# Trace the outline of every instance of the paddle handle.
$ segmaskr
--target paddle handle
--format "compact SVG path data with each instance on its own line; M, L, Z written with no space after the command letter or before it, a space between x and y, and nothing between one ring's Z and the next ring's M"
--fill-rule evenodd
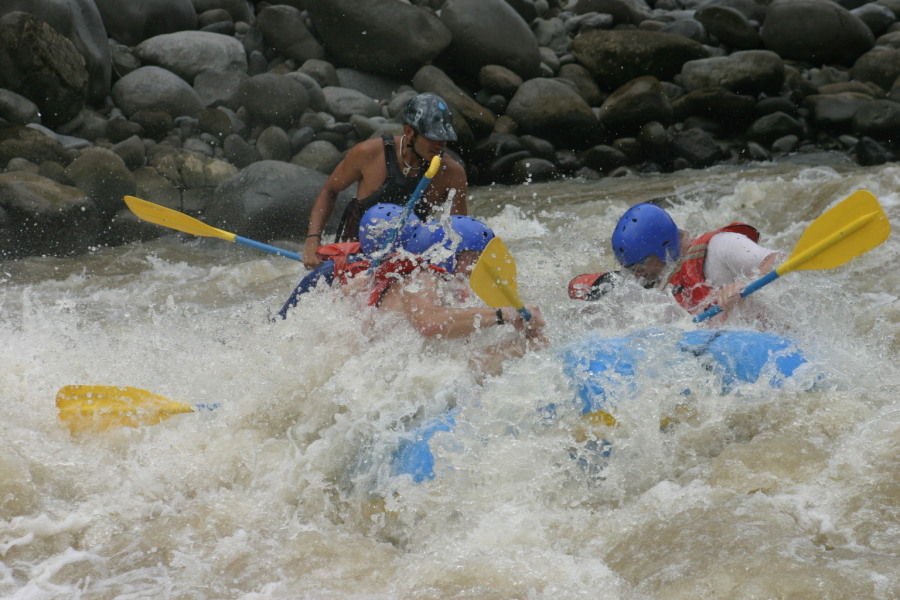
M302 262L302 256L299 254L294 252L279 248L240 236L235 235L233 241L277 256L281 256Z
M521 308L517 309L518 311L526 321L527 321L531 320L532 316L531 314L524 305Z
M377 258L372 261L368 273L373 272L393 250L396 239L399 233L405 225L416 204L423 194L429 184L431 179L435 176L440 166L441 160L441 155L435 155L432 159L428 168L412 193L401 214L398 226L390 231L378 253Z
M775 280L780 276L776 269L772 271L748 285L741 291L740 296L743 298L747 296ZM717 304L693 318L693 322L698 323L717 315L723 312L723 309Z

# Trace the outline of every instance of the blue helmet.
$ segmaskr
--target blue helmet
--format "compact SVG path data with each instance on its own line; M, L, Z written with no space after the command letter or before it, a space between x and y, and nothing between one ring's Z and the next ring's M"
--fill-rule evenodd
M411 231L404 245L404 249L410 253L422 255L432 264L445 269L450 272L454 272L457 254L466 250L482 251L495 236L492 230L480 220L471 217L454 214L451 218L451 227L452 231L448 233L444 226L434 221L421 223Z
M358 233L361 251L367 256L371 256L383 248L392 233L399 225L399 220L403 212L403 207L389 203L380 203L369 208L361 218ZM421 222L415 214L411 214L402 228L396 235L394 239L395 247L400 247L403 243L404 238L409 235L413 228Z
M472 217L461 215L453 215L451 218L451 226L454 232L459 235L461 239L456 247L456 253L466 250L473 250L482 251L495 236L494 232L483 222Z
M640 262L651 255L655 255L665 263L673 262L680 255L680 242L679 229L667 212L654 204L642 203L632 207L619 219L612 236L612 248L619 263L628 267Z

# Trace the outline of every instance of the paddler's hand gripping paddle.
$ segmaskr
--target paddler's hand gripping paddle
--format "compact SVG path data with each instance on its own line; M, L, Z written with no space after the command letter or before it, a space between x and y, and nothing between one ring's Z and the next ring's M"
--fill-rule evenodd
M531 315L518 296L516 276L516 264L505 244L499 237L494 237L487 245L481 254L470 275L470 287L487 305L493 308L512 306L521 314L526 321L531 319Z

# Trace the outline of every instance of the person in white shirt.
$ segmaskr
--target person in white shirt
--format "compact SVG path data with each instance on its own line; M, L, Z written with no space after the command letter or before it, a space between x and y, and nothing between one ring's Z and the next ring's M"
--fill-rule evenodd
M696 236L679 229L669 214L663 209L653 204L643 203L630 208L618 221L611 240L613 252L624 271L633 274L647 286L671 286L673 294L680 305L693 314L698 314L716 303L725 311L732 310L741 299L740 293L750 280L766 274L774 269L780 257L779 252L758 245L759 232L748 224L736 223Z

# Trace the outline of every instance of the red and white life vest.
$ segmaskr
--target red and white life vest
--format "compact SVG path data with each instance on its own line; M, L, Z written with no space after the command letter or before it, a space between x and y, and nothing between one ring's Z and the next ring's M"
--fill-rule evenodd
M754 227L743 223L733 223L722 228L702 235L692 241L680 259L682 263L678 271L673 274L668 283L673 286L673 294L676 299L685 309L694 314L702 312L716 302L710 298L715 288L708 282L704 273L704 268L708 247L709 240L715 235L725 232L732 232L744 235L754 242L758 242L760 234Z

